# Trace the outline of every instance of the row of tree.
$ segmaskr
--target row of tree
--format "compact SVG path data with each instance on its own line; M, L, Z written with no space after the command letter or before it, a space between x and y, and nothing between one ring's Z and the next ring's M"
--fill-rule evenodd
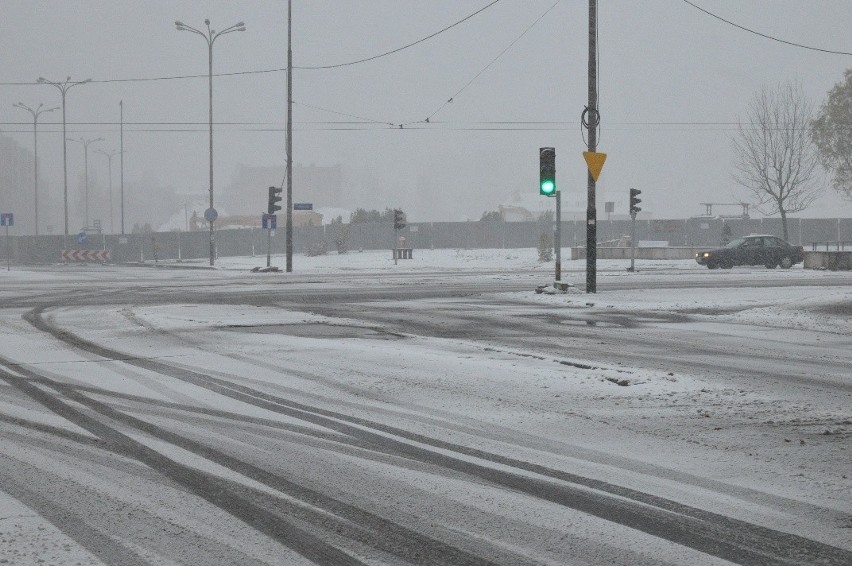
M845 72L844 80L836 84L829 93L811 126L811 136L819 151L823 166L832 173L832 187L847 198L852 201L852 68Z
M736 155L734 180L750 192L759 211L764 214L780 214L782 221L784 239L788 239L787 214L805 210L819 195L824 186L819 164L829 172L833 188L846 198L852 200L852 69L845 72L845 80L835 85L816 113L806 97L800 84L791 81L772 88L765 87L755 95L749 106L745 122L741 122L733 141Z

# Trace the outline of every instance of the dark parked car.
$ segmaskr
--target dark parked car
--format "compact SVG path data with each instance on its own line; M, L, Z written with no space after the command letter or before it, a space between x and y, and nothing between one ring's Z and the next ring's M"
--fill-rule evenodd
M764 265L768 268L773 269L780 265L784 270L804 260L804 251L802 246L793 246L780 238L769 235L751 235L741 238L737 238L723 247L697 253L695 259L701 265L705 265L710 269L722 268L729 269L735 266L746 265Z

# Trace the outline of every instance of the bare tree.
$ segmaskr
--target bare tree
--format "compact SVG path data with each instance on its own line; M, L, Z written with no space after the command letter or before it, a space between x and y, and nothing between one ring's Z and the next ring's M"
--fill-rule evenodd
M813 111L812 106L806 98L800 85L795 83L785 83L773 89L765 87L755 95L749 106L746 123L740 123L733 143L736 154L734 180L751 192L758 210L764 214L781 214L784 240L788 240L787 215L807 208L818 196L823 187L818 168L819 162L817 150L809 135Z

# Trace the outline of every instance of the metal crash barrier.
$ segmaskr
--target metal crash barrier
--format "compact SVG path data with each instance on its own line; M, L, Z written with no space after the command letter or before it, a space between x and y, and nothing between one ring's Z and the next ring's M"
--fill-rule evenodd
M402 259L413 259L413 248L393 248L393 260Z
M804 255L804 260L803 267L807 269L842 270L852 270L852 242L840 241L828 241L826 242L813 242L811 246L811 251L806 251Z

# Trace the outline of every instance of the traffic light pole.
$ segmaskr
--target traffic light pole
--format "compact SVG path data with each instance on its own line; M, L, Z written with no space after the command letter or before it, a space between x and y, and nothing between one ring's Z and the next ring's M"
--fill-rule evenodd
M630 188L629 193L629 209L631 217L631 265L628 271L633 272L635 269L635 259L636 237L636 217L641 208L637 205L642 201L637 197L642 191L634 188Z
M267 267L271 267L271 229L266 229L267 235L267 260L266 265Z
M597 0L589 0L589 43L588 66L588 104L586 110L587 140L588 152L596 152L597 141L596 137L599 118L597 107L598 94L597 89ZM595 200L596 182L590 170L587 174L587 220L586 243L587 268L586 277L586 293L596 293L596 245L597 241L596 228L596 205Z
M561 191L557 190L555 195L556 199L556 219L555 242L555 281L561 281L561 203Z
M556 203L556 225L554 238L555 258L555 282L561 281L561 194L557 187L556 179L555 154L555 147L541 147L539 150L539 167L540 171L539 186L539 194L548 197L555 197Z
M267 213L264 218L264 227L267 232L267 267L271 267L271 235L272 229L276 227L276 212L282 208L277 203L283 199L279 195L283 189L271 185L268 189L268 204Z
M636 239L636 212L631 211L631 262L629 271L634 273L635 269L635 261Z

